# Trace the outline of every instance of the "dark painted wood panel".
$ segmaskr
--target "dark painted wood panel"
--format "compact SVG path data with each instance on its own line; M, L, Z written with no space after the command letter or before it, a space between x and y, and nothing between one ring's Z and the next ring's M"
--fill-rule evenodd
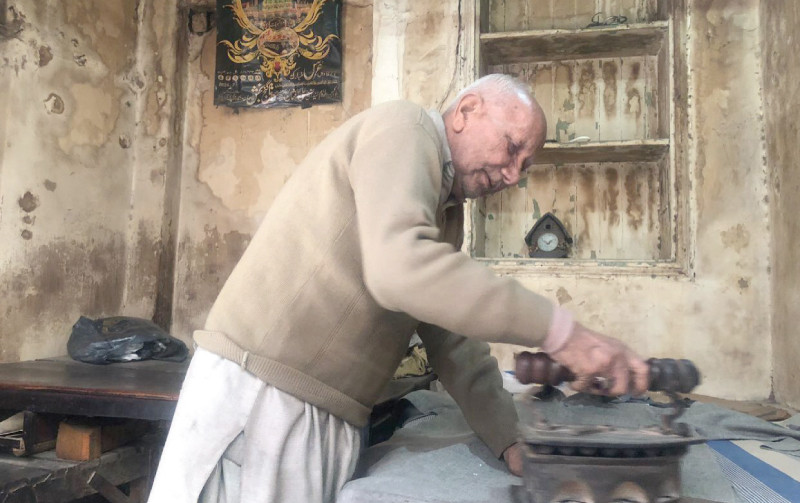
M87 394L95 396L113 396L144 399L177 400L188 363L158 362L140 362L128 364L94 365L68 360L38 360L4 364L0 365L0 390L67 392L77 394Z

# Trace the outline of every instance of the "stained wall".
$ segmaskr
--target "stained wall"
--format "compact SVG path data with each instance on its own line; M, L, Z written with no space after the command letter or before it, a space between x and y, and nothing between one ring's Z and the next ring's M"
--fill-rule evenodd
M700 392L739 399L767 398L771 389L772 352L771 327L772 271L768 168L765 157L759 14L759 0L710 1L687 2L687 31L682 48L688 65L686 106L677 111L686 123L684 179L675 187L687 218L678 231L685 233L686 262L682 272L650 274L634 269L580 268L505 268L499 272L517 277L525 286L572 310L582 323L623 339L643 355L659 357L680 357L693 359L705 376ZM389 75L402 75L398 92L386 78L387 93L420 98L430 106L436 106L453 85L450 72L425 72L424 56L442 50L443 37L434 30L416 32L408 26L426 26L444 12L446 22L462 18L469 5L453 0L449 2L417 2L391 26L390 34L400 34L400 41L385 44L402 66L389 65ZM450 50L456 52L456 61L471 59L475 38L464 32L456 43L448 42ZM514 347L496 345L495 352L504 368L512 368ZM408 75L425 78L426 96L416 92L420 81ZM378 65L374 82L383 82ZM383 48L376 37L376 55Z
M770 242L767 172L764 156L758 11L759 2L751 0L688 2L688 33L685 47L688 66L688 161L683 168L686 178L675 190L687 196L687 219L679 231L687 232L688 265L684 274L651 277L623 274L589 277L579 274L558 278L529 276L521 280L527 285L551 295L557 302L574 310L582 322L625 340L644 356L692 358L705 376L699 392L739 399L767 398L771 388L771 288Z
M774 277L773 286L773 369L775 399L800 409L800 369L797 363L800 359L800 338L797 307L800 303L800 253L797 245L800 240L800 172L797 165L800 154L800 134L797 129L800 115L800 92L796 84L800 75L800 56L795 49L796 43L795 36L800 30L800 6L795 2L762 2L761 15L762 50L764 61L764 101L767 142L767 159L771 174L770 185L772 251Z
M177 234L172 321L172 334L189 341L193 330L202 328L208 311L227 277L238 260L277 193L309 150L337 125L370 105L372 73L372 6L370 2L344 0L342 12L343 74L343 102L338 104L316 105L306 109L294 108L237 110L213 106L213 81L216 30L200 35L189 34L185 66L179 71L186 75L184 131ZM192 4L197 9L213 9L215 2L197 1ZM275 236L275 246L281 246L281 236Z
M171 137L173 92L164 79L174 71L174 27L177 10L174 2L78 0L69 2L13 0L2 3L0 39L0 322L0 362L63 354L71 326L81 314L93 317L122 314L151 318L155 313L158 290L166 165L175 142Z
M209 306L278 190L308 149L338 123L372 103L403 97L441 108L475 72L475 3L459 1L344 2L345 66L344 103L301 109L235 112L212 106L213 31L199 36L186 33L188 8L209 9L213 1L131 2L9 0L0 43L0 235L0 359L7 361L62 353L68 328L79 315L126 314L156 318L185 340L203 322ZM798 348L792 330L797 293L793 265L798 181L790 162L796 132L791 123L792 90L762 74L762 56L772 74L793 63L791 51L763 41L764 33L783 30L789 38L798 16L789 8L784 12L756 0L689 2L689 30L684 44L688 62L687 157L684 182L678 188L687 207L686 270L680 274L652 275L579 271L503 271L575 312L581 322L624 339L644 355L693 358L706 376L701 392L739 399L768 397L774 362L777 395L792 399ZM504 367L510 367L513 348L498 346L495 351ZM774 132L783 131L782 141L772 144ZM9 37L8 26L23 28Z

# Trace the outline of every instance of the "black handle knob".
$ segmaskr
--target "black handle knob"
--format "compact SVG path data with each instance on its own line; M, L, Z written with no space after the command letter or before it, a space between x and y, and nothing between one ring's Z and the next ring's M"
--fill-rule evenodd
M648 391L659 391L688 393L701 383L701 377L697 368L690 360L666 358L662 359L652 358L646 361L649 366L649 380ZM561 383L574 381L576 377L572 371L551 359L546 353L540 352L535 353L523 352L516 355L516 379L523 384L544 384L555 386Z

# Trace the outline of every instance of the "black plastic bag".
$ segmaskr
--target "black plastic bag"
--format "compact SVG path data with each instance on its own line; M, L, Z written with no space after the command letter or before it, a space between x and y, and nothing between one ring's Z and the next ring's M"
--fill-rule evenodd
M188 356L188 349L183 342L173 337L149 320L131 317L112 317L93 320L82 316L73 326L67 346L68 354L77 361L96 364L107 364L117 362L126 362L153 359L181 362Z

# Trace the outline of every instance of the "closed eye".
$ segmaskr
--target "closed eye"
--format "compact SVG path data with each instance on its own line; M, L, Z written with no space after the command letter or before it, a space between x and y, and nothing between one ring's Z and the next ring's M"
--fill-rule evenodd
M513 157L519 150L519 145L515 144L508 135L507 137L506 135L507 145L507 150L509 155Z
M532 166L533 166L534 162L533 156L529 158L524 161L521 171L523 173L527 172Z

